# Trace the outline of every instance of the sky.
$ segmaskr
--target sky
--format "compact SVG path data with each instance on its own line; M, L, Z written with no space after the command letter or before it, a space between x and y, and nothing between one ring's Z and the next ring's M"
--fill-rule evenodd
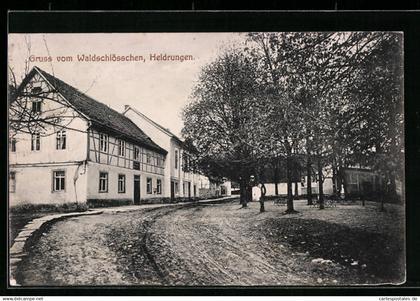
M234 33L113 33L108 34L10 34L8 42L8 56L9 64L19 81L25 75L25 60L31 57L30 68L36 66L57 77L97 100L108 105L118 111L122 112L125 105L130 105L164 127L169 129L175 134L179 135L183 125L181 116L182 108L187 104L202 67L214 60L224 47L236 44L243 40L243 34ZM95 55L142 56L145 60L125 62L118 62L108 61L96 62L78 61L78 56L84 55ZM177 61L162 61L150 60L150 54L187 55L192 56L193 60ZM59 61L57 57L71 57L71 61ZM51 57L51 62L45 61L47 56Z

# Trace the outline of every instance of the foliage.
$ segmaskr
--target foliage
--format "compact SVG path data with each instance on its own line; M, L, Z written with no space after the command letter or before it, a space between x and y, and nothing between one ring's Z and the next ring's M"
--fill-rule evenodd
M192 95L192 102L184 111L185 128L183 133L196 148L198 167L210 174L226 177L239 182L253 174L257 177L257 182L266 181L266 166L284 166L288 188L288 211L293 211L292 189L293 161L306 161L310 166L315 162L319 177L323 178L322 170L328 167L332 170L336 182L344 168L354 166L369 166L386 174L395 187L395 178L401 178L403 157L402 68L401 35L394 33L374 32L318 33L250 33L247 37L244 50L232 49L223 53L213 62L204 68ZM321 195L323 181L319 181ZM341 184L335 189L340 191Z

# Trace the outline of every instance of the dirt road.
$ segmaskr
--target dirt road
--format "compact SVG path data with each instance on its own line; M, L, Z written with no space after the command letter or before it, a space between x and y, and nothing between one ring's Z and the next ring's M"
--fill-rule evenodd
M318 264L313 262L314 256L302 246L309 243L298 238L300 246L296 248L296 236L293 241L282 233L276 233L270 221L282 220L286 224L300 225L306 215L300 214L293 218L278 216L281 209L269 206L267 214L259 214L257 204L251 204L251 209L240 209L237 203L225 203L223 204L206 204L146 209L132 212L116 213L105 213L100 215L73 218L58 222L49 229L29 251L29 256L20 264L18 280L22 285L182 285L329 285L373 283L382 280L358 267L347 265L339 260ZM317 222L311 222L311 227ZM350 258L355 261L360 259Z

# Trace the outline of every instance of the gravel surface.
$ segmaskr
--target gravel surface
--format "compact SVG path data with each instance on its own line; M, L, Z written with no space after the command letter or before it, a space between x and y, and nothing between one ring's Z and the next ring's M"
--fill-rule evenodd
M28 251L28 255L18 267L17 283L30 286L67 285L212 285L332 285L371 284L391 282L395 283L404 281L402 266L404 262L403 228L404 222L403 208L394 206L386 212L379 212L375 206L369 203L365 208L359 205L341 206L320 210L306 206L303 201L297 201L295 206L299 213L292 215L282 215L285 208L266 202L266 213L259 214L259 203L251 203L248 209L240 209L237 203L228 202L223 204L195 204L139 210L134 212L104 213L100 215L71 218L53 224Z

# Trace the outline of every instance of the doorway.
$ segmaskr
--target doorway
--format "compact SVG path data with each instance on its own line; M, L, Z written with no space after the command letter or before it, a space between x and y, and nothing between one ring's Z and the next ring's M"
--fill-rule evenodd
M139 203L140 205L140 175L134 175L134 204L138 205Z
M170 196L172 200L175 198L175 185L174 181L171 181L171 194Z

